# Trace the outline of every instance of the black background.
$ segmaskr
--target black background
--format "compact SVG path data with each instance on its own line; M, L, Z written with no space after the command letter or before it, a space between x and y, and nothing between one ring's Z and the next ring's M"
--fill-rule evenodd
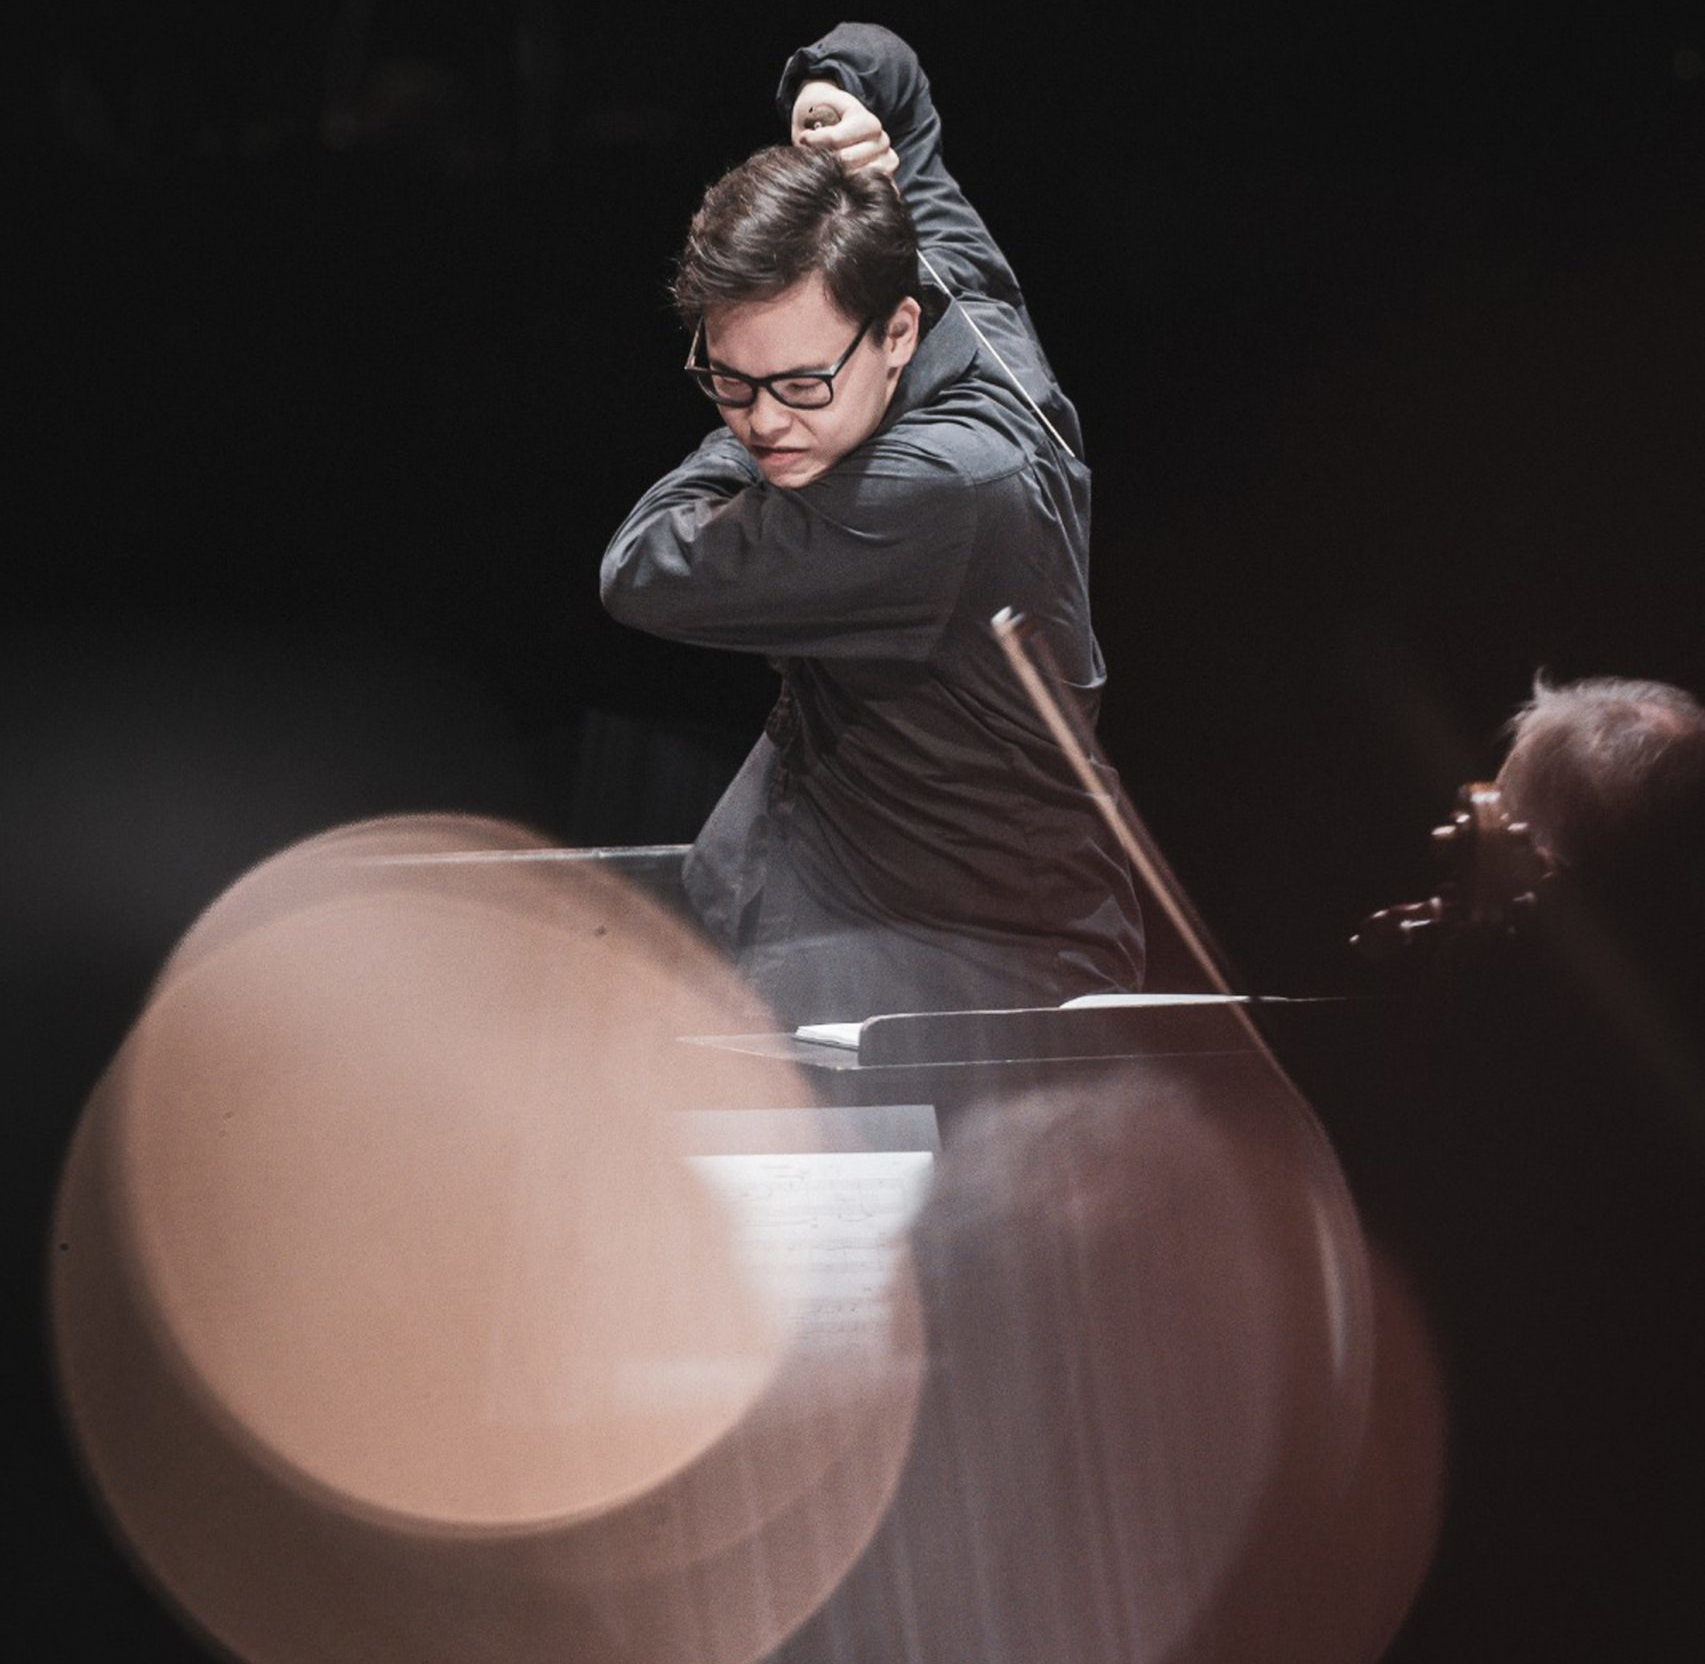
M772 687L764 665L645 641L602 617L596 563L624 509L705 427L662 290L683 223L709 177L780 134L770 95L786 53L836 20L807 8L457 4L346 6L88 0L27 12L7 145L23 189L10 224L8 551L3 700L9 1018L18 1026L8 1257L24 1400L22 1494L42 1522L25 1586L45 1602L52 1658L192 1656L107 1550L63 1463L40 1371L38 1271L53 1177L78 1108L174 939L246 867L294 839L370 813L457 809L515 817L565 843L685 840L762 720ZM1016 24L964 5L885 15L920 50L946 123L947 159L1004 244L1086 431L1096 477L1095 608L1110 671L1102 739L1189 893L1256 985L1286 993L1358 986L1343 940L1362 912L1427 889L1426 833L1460 782L1495 768L1498 729L1536 671L1660 676L1705 692L1704 34L1686 8L1636 0L1584 21L1543 7L1308 6L1263 13L1164 2L1105 26L1036 7Z

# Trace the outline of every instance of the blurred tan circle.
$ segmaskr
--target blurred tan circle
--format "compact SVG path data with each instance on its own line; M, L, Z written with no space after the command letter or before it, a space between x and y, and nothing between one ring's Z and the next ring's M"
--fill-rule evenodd
M681 925L590 862L556 860L527 834L489 822L417 818L344 829L265 863L208 911L175 955L81 1124L62 1186L53 1309L68 1415L117 1530L189 1618L255 1664L348 1659L625 1657L642 1634L647 1658L707 1658L745 1664L810 1613L868 1537L905 1453L921 1348L902 1254L890 1333L829 1371L795 1344L817 1270L807 1256L754 1276L736 1217L687 1156L681 1110L811 1102L803 1082L782 1064L678 1044L678 1037L751 1026L751 1002L727 970ZM706 1598L742 1613L704 1627ZM808 1526L809 1555L776 1547Z

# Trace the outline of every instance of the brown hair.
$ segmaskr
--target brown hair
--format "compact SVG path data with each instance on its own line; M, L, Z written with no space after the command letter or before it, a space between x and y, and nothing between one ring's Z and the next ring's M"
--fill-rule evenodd
M820 274L835 304L850 320L887 319L905 296L919 294L916 233L909 210L887 179L869 172L849 173L834 156L789 145L762 149L711 185L690 225L670 292L682 321L691 328L708 308L773 296L813 273Z

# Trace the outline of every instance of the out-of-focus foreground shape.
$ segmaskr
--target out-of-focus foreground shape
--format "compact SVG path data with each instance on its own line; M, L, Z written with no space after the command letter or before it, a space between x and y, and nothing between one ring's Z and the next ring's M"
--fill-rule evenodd
M909 1260L898 1252L883 1323L827 1343L807 1335L813 1286L824 1270L809 1258L759 1266L735 1210L694 1162L678 1111L811 1101L784 1063L676 1046L676 1037L750 1024L750 999L690 931L592 864L552 861L520 830L456 817L367 822L297 847L254 870L208 911L176 953L82 1118L62 1181L51 1267L54 1342L67 1415L94 1489L142 1569L191 1625L250 1664L670 1659L750 1664L811 1613L859 1553L886 1505L910 1438L922 1352Z
M909 1464L891 1510L866 1556L824 1611L783 1651L786 1664L850 1664L869 1658L1116 1664L1369 1664L1388 1648L1426 1573L1438 1529L1444 1479L1445 1412L1439 1370L1422 1316L1392 1268L1366 1238L1339 1164L1309 1106L1228 1012L1221 1048L1110 1067L1096 1079L1039 1084L971 1115L949 1142L913 1240L933 1358Z

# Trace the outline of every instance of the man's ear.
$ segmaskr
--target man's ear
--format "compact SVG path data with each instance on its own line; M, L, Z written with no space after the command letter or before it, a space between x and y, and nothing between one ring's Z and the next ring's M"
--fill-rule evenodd
M904 367L912 358L918 346L921 309L918 300L907 295L896 307L884 328L881 345L887 359L887 367L892 373Z

